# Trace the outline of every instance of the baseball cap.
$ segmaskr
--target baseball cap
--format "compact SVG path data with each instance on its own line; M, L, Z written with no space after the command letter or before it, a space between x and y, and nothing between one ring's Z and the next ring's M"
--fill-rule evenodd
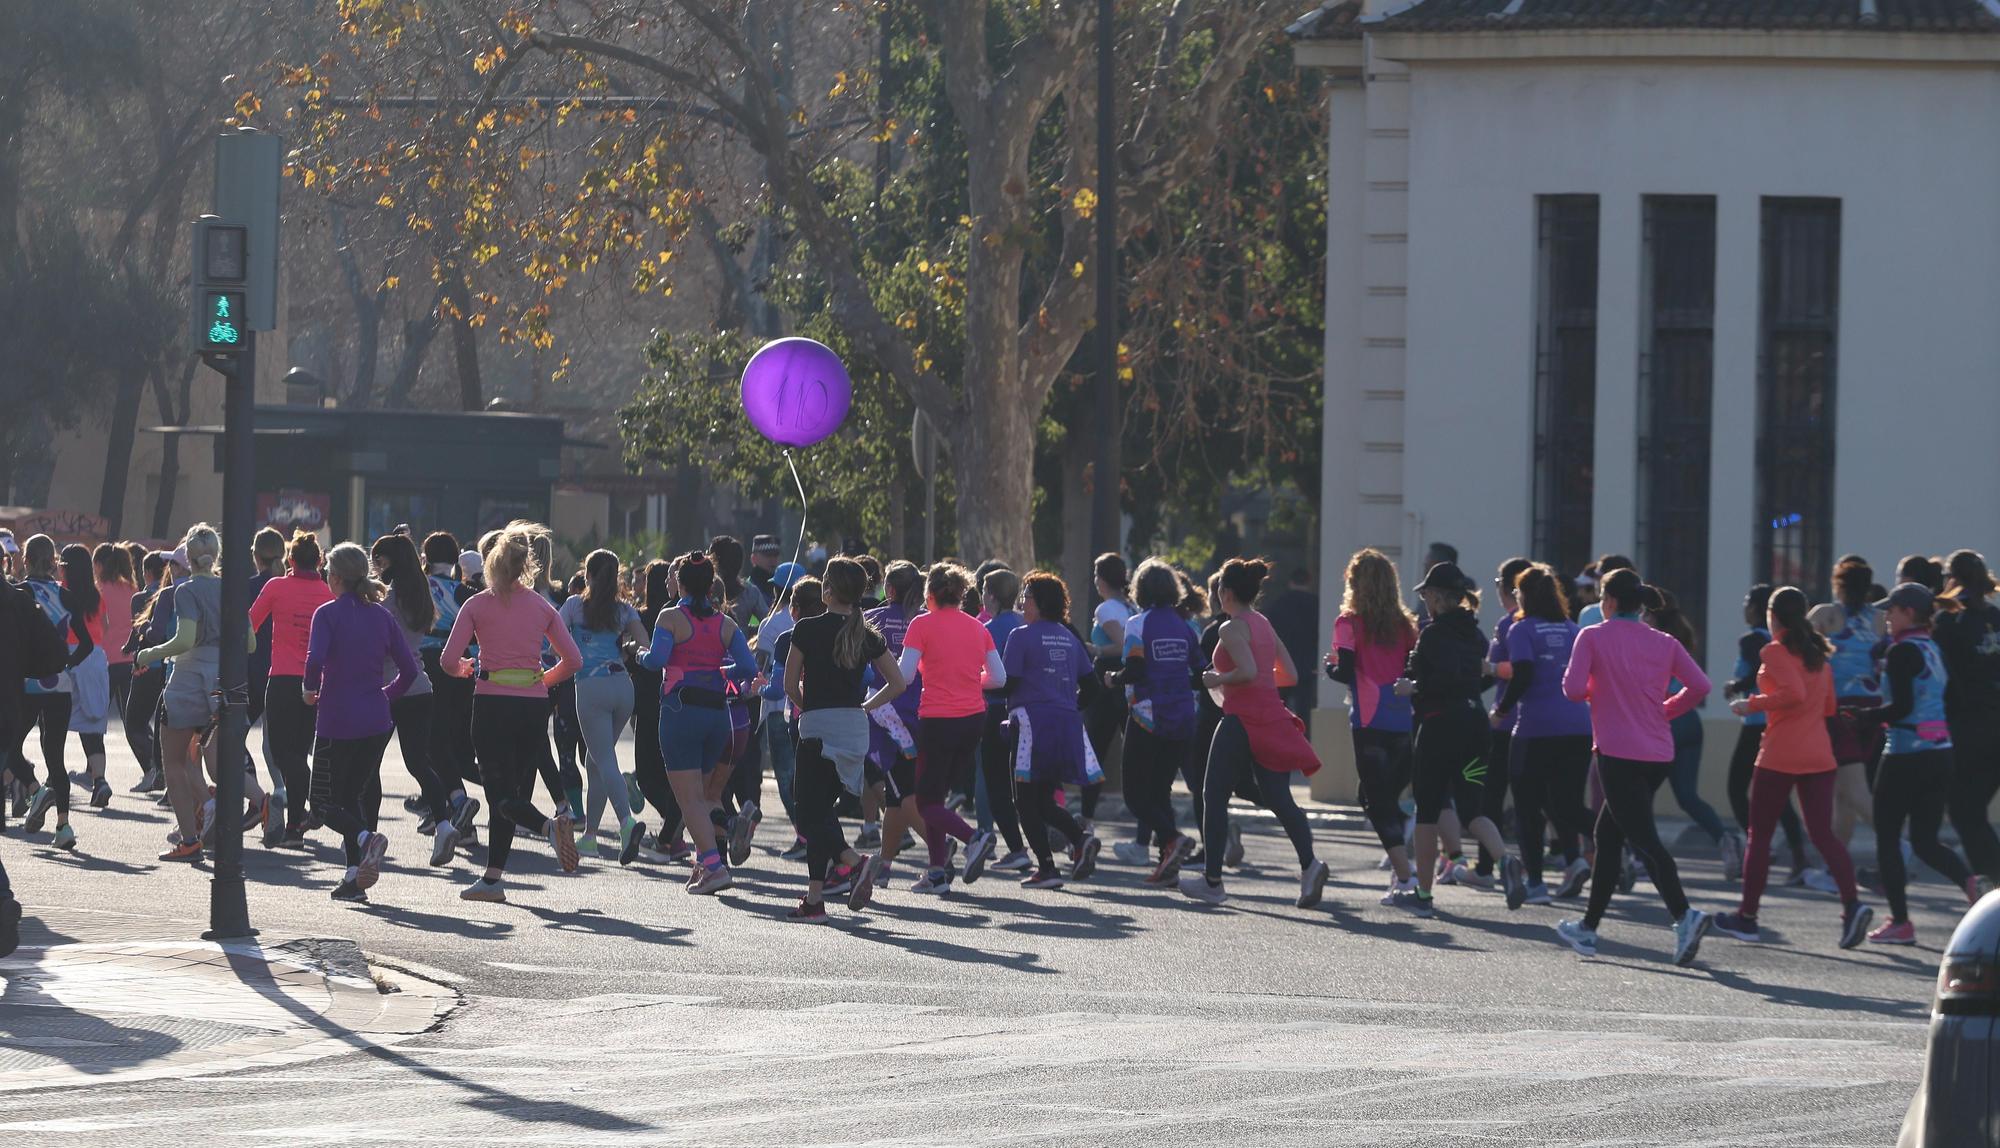
M167 554L169 562L184 569L190 569L188 556L184 546L179 546Z
M11 555L20 553L20 547L13 535L10 531L0 535L0 551Z
M773 554L781 552L781 544L775 536L767 534L759 534L754 537L752 547L752 553L759 554Z
M787 562L778 566L773 573L772 580L775 585L781 588L788 588L795 582L807 574L806 568L796 562Z
M468 550L461 553L459 560L460 571L463 578L483 577L483 559L477 551Z
M1901 607L1922 612L1935 609L1935 597L1929 588L1915 582L1906 582L1897 585L1882 602L1883 607Z

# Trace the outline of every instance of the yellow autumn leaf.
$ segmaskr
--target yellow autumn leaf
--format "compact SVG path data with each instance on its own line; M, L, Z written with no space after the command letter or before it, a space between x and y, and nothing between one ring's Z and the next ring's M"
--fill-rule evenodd
M1080 279L1083 275L1085 271L1085 264L1081 261L1076 261L1071 270L1072 279Z
M1077 190L1072 199L1073 206L1079 217L1086 220L1091 219L1098 204L1098 197L1094 190L1086 187Z

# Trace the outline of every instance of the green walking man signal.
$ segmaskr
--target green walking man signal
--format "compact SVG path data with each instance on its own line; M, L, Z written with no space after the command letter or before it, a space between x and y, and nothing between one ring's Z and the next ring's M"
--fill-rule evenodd
M207 322L199 349L220 351L240 349L244 336L244 298L241 292L217 291L204 291L204 312Z

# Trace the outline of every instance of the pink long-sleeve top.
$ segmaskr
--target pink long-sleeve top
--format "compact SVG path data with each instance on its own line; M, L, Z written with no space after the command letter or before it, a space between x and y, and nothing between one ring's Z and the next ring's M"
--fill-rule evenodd
M1601 755L1647 762L1668 762L1675 756L1670 721L1700 704L1710 691L1710 681L1677 639L1631 618L1616 617L1586 628L1578 634L1563 681L1563 692L1572 702L1589 702L1596 749ZM1678 678L1683 688L1668 695L1671 680Z
M555 609L540 593L525 589L513 590L503 597L488 589L467 600L456 618L441 654L441 663L448 668L456 666L470 642L478 642L480 671L507 669L542 669L542 644L545 638L559 656L559 664L545 671L539 684L511 687L480 676L475 685L475 694L526 697L546 697L549 687L570 677L582 666L581 652Z

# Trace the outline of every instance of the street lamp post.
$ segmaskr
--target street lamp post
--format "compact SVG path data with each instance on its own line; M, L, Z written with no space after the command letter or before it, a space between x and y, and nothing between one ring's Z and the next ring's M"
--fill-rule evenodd
M1117 205L1114 0L1099 0L1097 19L1097 157L1098 165L1097 244L1097 299L1098 371L1095 406L1098 441L1094 471L1093 537L1096 551L1122 552L1121 465L1121 428L1118 365Z

